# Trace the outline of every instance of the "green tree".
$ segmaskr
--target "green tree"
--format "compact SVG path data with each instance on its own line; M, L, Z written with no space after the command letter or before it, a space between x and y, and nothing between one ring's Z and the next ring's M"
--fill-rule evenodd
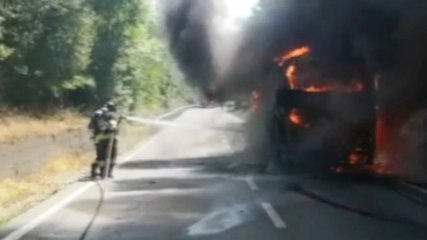
M156 21L151 8L149 0L75 0L71 1L57 0L0 0L0 95L9 105L28 108L33 107L43 108L53 106L85 106L96 105L112 98L117 100L125 106L135 109L141 106L152 108L168 106L169 98L178 96L178 88L171 81L170 71L171 59L162 40L154 30Z
M89 62L90 50L92 46L93 32L92 34L93 16L83 1L40 0L42 1L20 0L22 1L8 1L6 5L7 13L3 13L4 18L3 27L7 30L3 32L3 43L12 53L3 60L2 64L6 70L5 98L13 104L27 106L40 106L65 102L64 91L74 89L78 86L92 85L89 77L85 77L85 71Z

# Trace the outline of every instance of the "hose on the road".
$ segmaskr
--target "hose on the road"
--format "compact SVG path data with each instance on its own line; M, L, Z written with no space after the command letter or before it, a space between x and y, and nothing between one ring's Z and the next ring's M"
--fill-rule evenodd
M416 194L409 192L408 189L403 188L399 186L393 185L389 187L391 188L390 189L406 199L422 207L427 208L427 199L424 198L426 197L421 197Z
M107 150L106 168L104 174L102 177L102 182L97 179L96 181L96 185L99 191L99 199L93 215L91 219L81 235L80 234L79 240L84 240L87 238L88 234L92 228L101 210L105 200L105 184L108 178L106 175L109 171L112 154L113 148L113 141L117 136L117 132L115 132L114 136L110 139ZM161 116L153 120L143 118L131 117L125 117L126 120L130 121L141 122L147 124L168 126L181 127L192 127L187 125L182 125L171 122L160 120L182 110L188 108L195 107L193 106L185 106L176 110Z
M100 181L97 181L96 184L100 194L100 197L98 201L97 206L93 215L89 223L86 227L83 232L79 238L79 240L85 240L92 227L100 212L104 202L105 196L105 192L103 186L102 186Z
M408 225L417 227L425 229L427 226L413 221L402 219L396 216L388 215L384 215L378 214L368 211L354 207L346 205L346 204L339 203L325 197L311 191L309 191L300 185L296 184L292 184L287 186L288 190L302 195L307 197L313 200L323 203L327 205L350 212L363 216L373 218L379 220L396 223Z
M100 195L95 211L91 219L88 224L79 238L79 240L85 240L100 212L104 202L105 198L105 186L109 176L108 175L110 168L110 164L112 160L113 151L113 147L115 139L117 136L117 132L115 132L113 136L109 139L109 143L107 148L107 152L106 156L107 156L105 164L106 164L101 181L100 182L97 178L96 182Z

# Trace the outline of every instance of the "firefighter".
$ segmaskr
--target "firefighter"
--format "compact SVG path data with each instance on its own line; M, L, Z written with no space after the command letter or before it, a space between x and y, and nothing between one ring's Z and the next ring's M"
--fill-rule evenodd
M103 154L101 151L102 150L99 143L99 137L102 132L102 130L104 127L104 114L107 110L107 108L103 107L95 112L91 118L88 127L92 134L91 138L94 142L96 153L96 158L94 163L92 164L91 169L91 177L94 178L97 176L97 171L100 166L101 159Z
M106 105L106 110L103 114L103 119L105 126L99 139L99 145L101 154L102 153L100 161L102 162L101 171L102 176L108 175L109 178L113 178L113 173L115 165L118 152L118 141L117 137L119 124L122 118L117 112L116 105L112 102L108 102ZM107 167L107 158L109 160L109 164ZM106 169L109 171L106 173Z
M99 120L102 116L103 112L103 109L100 109L96 111L95 112L91 118L88 127L89 129L92 133L92 139L99 131Z
M94 178L99 174L103 177L107 176L112 179L113 175L113 169L114 169L117 156L117 140L118 128L119 122L121 118L117 113L116 105L112 102L108 102L101 110L96 111L94 115L91 119L89 126L93 133L93 139L95 143L96 153L96 161L92 164L91 171L91 177ZM107 167L107 160L109 161L109 165Z
M106 128L105 113L109 110L105 107L100 108L102 109L97 110L91 118L89 124L89 130L91 130L92 134L91 138L94 142L96 154L96 158L94 163L92 164L91 169L91 177L94 178L98 175L98 169L102 172L101 168L103 167L103 160L105 153L102 151L105 151L100 143L101 143L100 139L101 139L104 132Z

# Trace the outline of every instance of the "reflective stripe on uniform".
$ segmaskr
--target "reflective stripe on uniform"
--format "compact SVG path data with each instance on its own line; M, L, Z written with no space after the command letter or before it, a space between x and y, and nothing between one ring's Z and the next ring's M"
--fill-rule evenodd
M115 134L99 134L94 137L94 141L97 143L102 140L109 139L115 136L113 135Z
M117 128L118 124L118 121L114 119L112 120L109 121L109 122L112 127L113 128Z
M105 165L105 161L95 161L95 164L100 167L104 167Z

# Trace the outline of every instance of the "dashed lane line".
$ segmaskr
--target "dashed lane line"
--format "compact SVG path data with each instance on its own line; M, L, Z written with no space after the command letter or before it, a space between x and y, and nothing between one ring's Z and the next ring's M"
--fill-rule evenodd
M275 227L281 229L287 228L286 224L271 204L266 202L261 202L263 203L259 203L269 217ZM258 185L257 185L252 176L246 176L244 180L249 186L252 191L258 191L259 189Z
M247 183L252 191L258 191L259 189L259 188L255 182L253 177L249 176L245 178L246 183Z
M283 229L287 228L287 226L280 216L270 203L264 202L259 204L261 205L261 206L265 211L271 220L273 224L276 228Z

